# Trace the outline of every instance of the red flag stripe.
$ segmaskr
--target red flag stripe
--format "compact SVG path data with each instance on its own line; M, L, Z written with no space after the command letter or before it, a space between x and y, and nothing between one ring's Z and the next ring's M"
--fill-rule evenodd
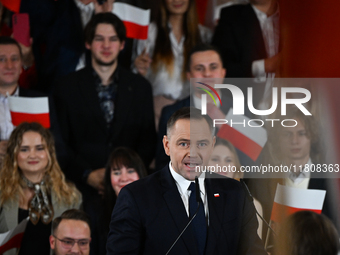
M14 12L19 13L20 10L21 0L1 0L1 3L8 9Z
M24 234L24 232L23 232L14 236L4 244L0 247L0 254L1 254L9 250L10 249L15 248L19 248L21 246L21 242Z
M228 140L237 148L247 155L254 161L256 161L261 152L262 148L261 146L241 133L235 129L226 124L222 125L222 126L217 134L218 137Z
M305 210L312 211L316 213L321 214L322 210L314 209L308 209L291 207L277 203L274 202L272 210L271 219L272 221L277 222L281 222L287 217L292 214L296 212Z
M126 28L127 33L127 37L130 38L139 39L143 40L147 39L148 35L148 26L142 26L138 24L131 22L127 21L123 21L124 24Z
M40 123L43 127L48 128L50 128L50 120L49 113L33 114L23 113L15 112L11 112L11 116L13 125L16 126L17 126L23 122L36 122Z

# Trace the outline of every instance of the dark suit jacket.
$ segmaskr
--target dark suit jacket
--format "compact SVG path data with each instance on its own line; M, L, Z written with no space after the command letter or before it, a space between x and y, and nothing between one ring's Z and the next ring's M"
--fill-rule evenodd
M223 61L227 71L226 77L252 77L251 65L253 61L267 58L267 55L260 25L257 17L251 5L247 4L248 5L235 5L228 7L222 8L219 22L217 26L213 37L212 44L219 48L221 52Z
M168 166L145 178L130 184L122 189L112 214L107 245L107 254L165 254L189 221L186 211L174 180ZM254 210L254 206L246 197L239 182L228 178L206 178L205 182L209 212L209 223L206 250L206 254L266 254L262 244L256 232L258 224ZM189 227L169 254L198 254L191 228ZM214 197L217 192L220 197Z
M70 74L62 79L56 88L55 95L55 100L62 133L65 141L73 155L72 162L68 170L68 174L71 179L79 183L85 170L93 170L105 167L108 159L109 153L115 148L119 146L124 146L132 148L140 155L147 167L154 157L156 138L153 110L153 104L151 86L143 77L134 74L118 66L117 70L119 78L117 93L115 99L114 117L111 126L107 129L107 124L104 118L104 114L101 110L95 84L92 68L88 67L76 72Z

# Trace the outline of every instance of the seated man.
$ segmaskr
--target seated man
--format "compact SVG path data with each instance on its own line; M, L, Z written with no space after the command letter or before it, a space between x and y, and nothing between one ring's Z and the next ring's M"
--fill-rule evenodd
M20 46L17 41L9 37L0 36L0 167L7 147L7 141L14 128L11 117L8 99L8 95L18 97L42 97L46 95L32 90L25 89L19 86L19 77L22 72L23 60L23 55ZM51 132L53 133L56 143L57 154L59 163L63 166L65 162L66 156L64 152L62 140L57 121L55 110L52 102L49 99L49 104L51 127Z
M71 209L64 212L61 216L54 219L52 225L52 234L50 237L50 246L53 251L55 255L78 254L88 255L90 251L91 232L90 227L90 221L87 215L82 211L75 209Z
M251 254L266 255L262 244L257 234L258 223L255 214L254 205L248 200L240 182L208 172L204 173L201 172L208 164L215 140L212 120L206 115L202 115L198 109L186 107L177 111L172 115L167 124L167 134L163 140L164 148L171 161L166 167L149 176L124 187L121 191L112 214L107 244L107 254L166 254L170 250L169 254L210 254ZM195 217L178 241L175 241L191 219L195 213ZM193 182L199 176L198 183ZM196 196L196 190L200 196Z

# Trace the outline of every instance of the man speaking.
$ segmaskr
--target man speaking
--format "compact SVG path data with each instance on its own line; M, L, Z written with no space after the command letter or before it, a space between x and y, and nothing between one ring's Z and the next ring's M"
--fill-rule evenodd
M239 182L231 179L223 178L217 178L217 175L209 173L200 173L198 169L207 165L215 142L212 121L208 116L202 116L199 110L187 107L179 110L172 115L167 124L167 134L163 140L164 148L171 161L165 168L145 178L124 187L121 191L112 214L107 245L107 254L168 254L179 254L183 255L190 254L266 254L262 244L256 232L258 225L253 204L247 198ZM178 241L175 242L195 213L195 217ZM195 176L199 177L199 189L195 185Z

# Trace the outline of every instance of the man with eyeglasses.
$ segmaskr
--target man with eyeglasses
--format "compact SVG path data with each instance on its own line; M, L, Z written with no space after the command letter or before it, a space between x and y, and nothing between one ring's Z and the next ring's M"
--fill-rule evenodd
M61 216L54 219L52 225L52 234L50 237L50 246L53 251L55 255L62 255L75 254L88 255L90 252L90 247L91 235L90 222L89 218L85 212L76 209L72 209L64 212Z

